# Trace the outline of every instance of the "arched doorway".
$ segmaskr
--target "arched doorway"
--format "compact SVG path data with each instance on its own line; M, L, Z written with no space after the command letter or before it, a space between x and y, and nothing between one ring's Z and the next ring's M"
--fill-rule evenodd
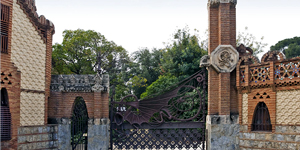
M272 131L272 127L269 113L267 105L263 102L259 102L256 107L254 112L252 124L252 131Z
M87 141L88 123L88 114L86 105L84 99L81 97L76 97L75 101L74 101L72 109L71 122L71 141L72 149L75 150L86 150L87 148Z
M11 114L9 108L8 94L6 88L2 88L1 91L1 141L11 140Z

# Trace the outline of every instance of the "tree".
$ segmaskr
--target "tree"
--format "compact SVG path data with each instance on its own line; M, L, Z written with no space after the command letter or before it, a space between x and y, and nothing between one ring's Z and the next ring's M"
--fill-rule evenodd
M300 37L296 37L292 38L289 38L282 40L278 42L274 45L271 46L270 49L272 51L278 50L284 53L286 57L286 58L290 58L298 56L300 56Z
M179 29L174 33L172 43L167 45L166 48L160 50L160 53L155 60L155 61L159 62L159 69L161 74L158 79L151 84L147 87L145 92L141 96L142 99L153 94L162 92L166 90L170 86L182 80L199 71L199 64L200 60L203 55L207 54L207 51L203 49L200 45L203 45L199 41L198 36L190 34L188 26L187 28Z
M123 47L119 46L112 41L108 41L101 33L91 30L86 30L79 29L77 30L65 30L63 33L64 38L61 44L56 43L53 47L52 58L52 74L95 74L97 69L97 54L100 54L101 58L101 69L103 73L108 73L110 77L110 86L117 88L116 94L118 98L122 97L126 94L130 93L130 89L126 85L129 79L128 74L128 68L130 67L131 61L128 55L128 53Z
M199 70L199 64L201 57L208 53L207 52L207 51L201 47L200 46L201 42L199 42L199 38L195 35L191 35L188 27L186 27L182 29L178 29L173 36L172 44L167 45L165 52L163 55L162 62L162 67L163 73L169 73L174 76L178 77L179 80L182 80L187 77L193 74Z
M141 48L141 49L133 53L132 57L133 61L133 64L129 71L131 76L131 78L130 82L132 86L133 95L134 93L138 98L144 92L145 92L147 86L151 84L157 79L160 74L160 59L162 58L163 50L154 49L151 51L147 48Z
M85 31L81 29L75 30L65 30L63 33L64 38L62 44L57 43L53 46L52 65L52 74L95 74L96 68L96 62L97 54L100 53L101 55L101 67L103 71L108 73L113 72L117 72L114 70L121 70L122 66L129 58L126 50L120 46L116 45L114 42L106 40L104 36L97 32L90 30Z
M167 87L169 87L174 84L178 82L178 78L169 74L167 75L163 75L159 76L159 78L149 86L147 87L145 92L140 95L141 99L151 95L159 93L165 90L166 90Z
M267 43L263 43L263 41L264 37L262 37L257 41L255 36L252 34L248 32L248 27L245 27L245 31L241 32L238 32L236 43L237 45L236 44L237 48L240 44L244 44L246 47L250 47L253 51L253 55L255 56L260 53L263 52L263 47L264 49L267 45Z

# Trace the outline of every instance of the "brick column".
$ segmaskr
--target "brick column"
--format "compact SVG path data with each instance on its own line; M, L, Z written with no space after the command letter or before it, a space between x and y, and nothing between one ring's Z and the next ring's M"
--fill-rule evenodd
M230 115L230 73L219 73L219 98L218 96L219 104L219 115Z
M100 119L102 115L102 113L101 109L103 109L102 103L101 100L102 102L101 95L101 91L97 91L97 93L95 90L94 95L94 119Z
M212 65L208 69L208 105L207 128L208 132L207 147L208 150L231 149L238 149L238 145L236 142L236 138L239 132L238 114L238 100L236 88L236 71L230 62L231 61L226 60L226 56L237 60L239 56L232 56L233 53L238 52L235 50L236 44L236 8L235 10L236 0L208 0L209 26L209 35L208 54L212 56L210 57ZM232 132L229 135L226 131ZM224 70L224 66L229 68ZM222 63L224 57L225 61Z

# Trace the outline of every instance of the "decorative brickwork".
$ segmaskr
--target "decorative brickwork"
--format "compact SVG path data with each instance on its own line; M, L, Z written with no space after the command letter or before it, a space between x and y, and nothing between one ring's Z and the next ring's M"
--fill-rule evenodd
M18 129L21 120L23 125L43 125L47 117L47 103L46 99L48 98L50 92L51 64L52 40L52 36L54 33L54 25L43 16L38 16L36 11L35 0L1 0L1 5L10 6L9 13L8 24L5 24L5 29L9 30L6 32L8 42L5 48L5 52L1 53L1 88L6 88L8 93L11 116L11 130L12 140L1 142L1 149L17 149L17 143ZM49 86L45 83L49 81ZM37 101L33 100L39 97ZM20 106L22 102L22 111ZM2 12L7 13L7 10Z
M241 124L239 140L240 149L300 149L300 135L299 137L300 129L299 125L300 123L300 82L299 73L300 57L289 59L285 59L284 54L277 51L271 51L273 52L268 52L262 57L261 64L256 58L248 56L243 56L239 61L237 68L237 77L236 82L239 93L239 102L243 102L240 109L242 111ZM255 107L260 102L265 102L269 112L272 128L272 132L265 132L251 131L251 124L252 124ZM245 99L248 94L248 109L245 108L246 103ZM247 114L248 121L245 120Z
M45 102L44 100L45 98L43 93L37 93L25 92L21 92L21 99L20 122L21 126L38 125L43 125L44 123L44 116Z
M16 0L14 2L13 8L12 31L12 46L11 53L12 51L11 58L12 60L21 72L21 88L24 89L40 90L43 91L45 90L45 66L46 46L44 42L27 16L16 2Z
M277 101L276 106L276 124L288 125L289 124L299 124L300 126L300 90L289 90L287 91L278 91L276 94L277 99L275 100Z
M248 94L244 93L242 99L242 123L244 124L248 124Z
M83 98L86 104L89 118L96 118L100 119L109 117L109 97L108 92L109 82L109 78L108 74L98 76L100 75L52 75L51 86L51 92L49 102L49 108L48 112L49 114L49 121L52 122L62 117L67 118L71 117L72 110L71 110L75 99L79 96ZM95 88L95 86L100 87L102 88Z
M295 78L300 78L300 71L299 73L300 67L300 61L298 62L288 62L282 63L278 65L275 65L275 80L282 80L286 78L292 79Z

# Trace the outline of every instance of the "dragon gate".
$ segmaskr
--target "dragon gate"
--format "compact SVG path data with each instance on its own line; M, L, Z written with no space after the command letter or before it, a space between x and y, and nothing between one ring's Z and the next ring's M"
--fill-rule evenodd
M194 149L205 149L205 127L206 117L207 85L205 69L203 69L186 79L170 87L165 89L163 93L155 94L139 101L135 95L130 95L126 96L120 100L114 100L112 95L111 102L110 116L111 124L111 130L110 149L118 150L129 149Z

